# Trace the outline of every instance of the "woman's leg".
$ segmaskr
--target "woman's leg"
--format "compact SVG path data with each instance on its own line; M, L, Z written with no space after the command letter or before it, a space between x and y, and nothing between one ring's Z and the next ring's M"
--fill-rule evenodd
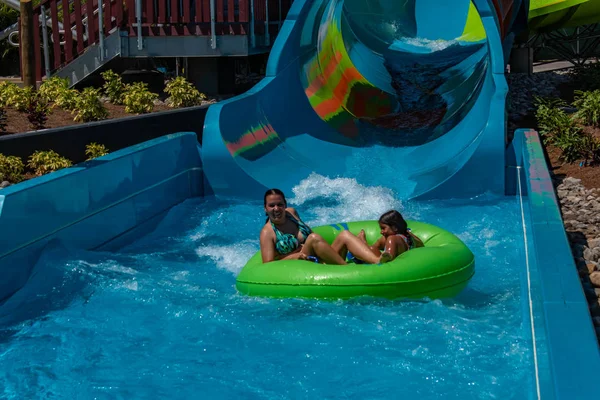
M344 258L341 257L339 253L334 250L332 246L327 243L319 234L311 233L307 238L303 246L301 251L307 255L311 255L319 257L323 261L328 264L345 265L347 264Z
M352 252L354 256L368 263L373 264L379 263L379 256L377 256L372 252L370 247L358 237L347 231L342 231L333 242L332 247L339 255L344 254L348 251Z

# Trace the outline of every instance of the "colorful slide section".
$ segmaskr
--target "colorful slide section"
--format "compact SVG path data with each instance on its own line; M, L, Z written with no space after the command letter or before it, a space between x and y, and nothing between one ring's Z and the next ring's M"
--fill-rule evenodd
M529 14L528 13L530 31L550 31L559 28L567 28L596 23L600 21L600 0L531 0Z
M289 190L311 174L353 178L360 183L382 185L393 188L402 198L431 198L469 196L488 191L501 193L504 189L505 103L507 87L504 76L505 58L515 33L524 27L529 2L505 0L296 0L272 49L265 78L248 93L210 107L205 121L202 150L206 179L217 196L260 196L269 186Z

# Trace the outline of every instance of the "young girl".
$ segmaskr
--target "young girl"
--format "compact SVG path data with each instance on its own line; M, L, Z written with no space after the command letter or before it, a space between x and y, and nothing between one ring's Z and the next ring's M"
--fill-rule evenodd
M332 247L343 257L348 257L348 259L357 263L368 263L372 264L389 262L404 252L414 248L424 246L421 240L410 231L405 220L399 212L394 209L383 214L378 220L382 236L371 246L367 245L364 229L356 236L348 231L344 231L339 234L333 242Z

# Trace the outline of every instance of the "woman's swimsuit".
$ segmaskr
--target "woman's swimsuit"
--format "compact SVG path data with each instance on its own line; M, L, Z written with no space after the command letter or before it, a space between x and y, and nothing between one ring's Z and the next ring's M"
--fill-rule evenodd
M300 242L296 236L292 234L287 234L282 232L277 228L273 222L271 222L272 228L276 235L275 246L277 252L282 255L286 255L294 251L300 246ZM293 217L290 213L286 212L286 216L297 225L305 240L313 231L302 221Z
M415 240L411 238L410 242L410 244L407 236L403 234L397 234L394 236L399 236L403 239L406 244L408 249L407 251L412 249L416 247ZM349 250L347 253L347 260L348 262L352 262L356 264L365 264L365 261L362 260L353 255ZM407 232L409 236L410 234L410 229L407 229Z

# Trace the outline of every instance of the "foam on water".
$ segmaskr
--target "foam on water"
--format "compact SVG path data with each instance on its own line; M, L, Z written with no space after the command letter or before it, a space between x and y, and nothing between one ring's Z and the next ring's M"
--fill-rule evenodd
M253 202L236 200L192 199L172 209L154 231L117 253L61 252L47 253L37 276L46 286L23 288L24 298L44 298L44 306L20 322L2 325L0 339L0 398L196 398L200 392L204 398L388 398L392 395L427 399L440 398L527 398L532 393L530 347L524 327L520 294L523 241L515 199L486 196L468 201L401 203L389 189L365 186L350 179L332 179L314 175L295 187L289 201L311 225L347 220L375 218L389 208L399 208L405 215L442 226L458 234L476 254L477 271L466 290L453 300L392 301L366 298L330 302L300 299L266 299L241 296L235 290L235 276L245 261L258 249L258 234L265 221L261 198Z

